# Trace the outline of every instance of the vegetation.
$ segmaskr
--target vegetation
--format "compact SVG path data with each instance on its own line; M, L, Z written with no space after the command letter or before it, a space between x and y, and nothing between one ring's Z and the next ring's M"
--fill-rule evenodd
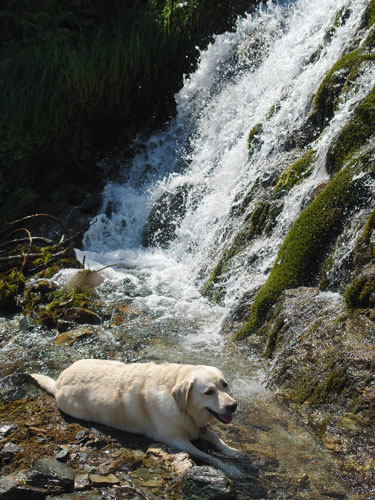
M327 170L332 174L338 171L347 160L363 145L374 135L375 127L375 85L369 94L355 110L352 118L347 125L343 128L338 136L333 142L327 154Z
M266 200L256 204L247 222L247 226L237 234L229 248L225 250L222 256L209 277L202 290L202 294L210 298L212 301L217 302L221 299L222 288L220 286L220 282L224 280L226 271L227 271L233 258L246 247L249 241L267 231L273 227L275 220L282 207L273 200Z
M312 171L312 164L315 157L314 151L310 148L302 157L284 170L280 175L278 179L274 190L278 192L283 191L288 192L292 189L294 185L301 183L304 179L310 175Z
M321 83L314 97L314 104L313 117L317 124L322 128L331 119L340 101L348 90L352 87L366 62L373 62L375 59L375 55L371 52L374 47L374 29L372 29L360 47L345 54L334 64ZM363 28L370 28L374 23L374 11L373 2L369 2L362 21Z
M94 144L100 147L106 144L112 136L148 122L163 123L171 112L173 104L173 95L182 81L183 72L188 72L197 53L195 46L207 43L212 32L229 28L238 13L248 7L249 2L242 0L223 1L201 0L110 0L104 3L97 0L69 0L63 3L56 0L8 0L1 12L0 57L0 195L3 205L1 216L8 221L60 183L63 176L82 184L95 175L93 157Z
M373 163L365 154L362 160L364 165L358 167L359 161L356 157L339 171L327 186L301 214L292 227L285 239L279 251L269 277L256 296L250 310L250 317L247 323L235 334L235 338L240 339L256 331L264 321L269 310L283 290L301 286L311 286L318 281L319 274L325 255L334 242L336 236L340 231L345 220L354 206L360 202L361 183L354 180L357 169L373 168Z

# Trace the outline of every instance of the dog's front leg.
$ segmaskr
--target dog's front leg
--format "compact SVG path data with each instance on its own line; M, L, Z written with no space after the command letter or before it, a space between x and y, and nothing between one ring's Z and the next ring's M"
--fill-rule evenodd
M218 450L223 452L225 455L235 457L241 455L240 451L234 448L229 446L221 439L220 439L218 435L212 431L208 430L204 430L206 431L200 433L200 439L204 440L215 446Z
M219 459L208 454L200 450L193 445L188 439L182 438L178 438L168 444L188 453L194 457L196 457L207 463L208 463L222 470L230 477L234 478L238 478L242 476L241 472L235 467L229 464L224 463Z

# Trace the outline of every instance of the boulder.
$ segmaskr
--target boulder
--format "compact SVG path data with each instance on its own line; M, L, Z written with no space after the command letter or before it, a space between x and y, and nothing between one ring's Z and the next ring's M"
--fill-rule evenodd
M0 479L0 498L3 500L44 500L47 495L47 490L42 488L26 484L16 478L15 476L9 475L10 476L5 476Z
M237 496L234 490L231 482L224 473L210 466L195 466L185 471L181 480L181 485L184 496L189 500L236 500Z
M163 248L167 248L170 243L176 238L175 232L187 210L188 195L192 188L192 185L183 185L178 187L172 192L165 192L155 204L150 213L149 218L143 233L142 244L146 247L156 246Z

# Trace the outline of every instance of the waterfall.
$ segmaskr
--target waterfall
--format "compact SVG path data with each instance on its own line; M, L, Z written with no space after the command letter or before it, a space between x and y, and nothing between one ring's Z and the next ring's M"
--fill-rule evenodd
M216 335L226 314L237 306L243 295L254 293L265 281L281 244L291 225L304 207L305 201L314 190L328 179L325 167L325 159L329 143L350 117L355 103L361 101L372 86L374 74L363 75L358 91L349 92L322 134L311 143L314 156L312 173L279 200L278 211L268 229L249 241L231 260L223 271L219 305L212 305L200 292L221 257L248 222L251 214L259 202L266 199L273 181L286 167L305 153L304 146L289 147L292 138L303 125L312 107L312 99L325 75L339 58L358 29L367 0L297 0L293 2L270 2L256 13L238 19L235 31L216 36L211 44L201 52L197 71L185 77L183 87L176 96L177 113L168 128L144 141L137 137L134 143L135 155L131 165L124 168L124 184L111 182L105 187L103 208L84 238L85 254L89 262L101 264L118 264L107 271L107 277L113 281L127 279L147 289L143 299L160 317L192 322L206 334ZM142 246L142 235L151 210L164 194L172 195L183 192L184 207L174 228L174 236L166 248ZM256 139L249 155L248 139L251 129ZM334 23L341 11L347 13L345 22Z

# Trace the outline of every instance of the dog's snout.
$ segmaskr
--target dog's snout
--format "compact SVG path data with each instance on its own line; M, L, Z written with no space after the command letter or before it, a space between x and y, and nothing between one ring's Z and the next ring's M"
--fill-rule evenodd
M238 405L237 402L233 402L233 403L226 405L226 409L228 413L234 413L236 410Z

